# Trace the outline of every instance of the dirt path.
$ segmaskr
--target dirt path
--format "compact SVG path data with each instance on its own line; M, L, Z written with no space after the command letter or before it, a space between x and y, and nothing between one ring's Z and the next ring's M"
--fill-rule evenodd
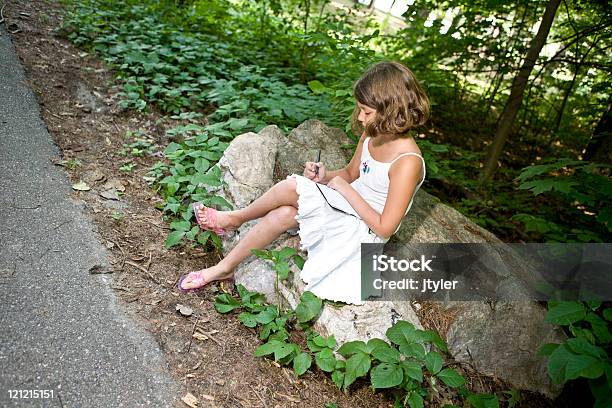
M51 1L12 1L4 10L6 25L26 71L28 85L37 94L44 120L64 158L57 165L63 166L73 184L83 181L92 189L72 192L74 199L83 201L108 252L111 270L94 272L108 273L112 278L114 288L127 307L141 317L163 351L172 371L172 376L183 385L182 396L189 392L201 401L200 406L237 407L321 407L333 401L339 407L385 407L393 405L391 399L370 390L365 382L356 382L348 397L338 390L326 374L317 370L296 380L288 369L279 367L269 360L253 357L254 350L260 344L255 331L242 325L235 316L220 315L214 310L212 301L219 288L213 286L199 294L179 295L173 287L180 275L216 262L219 255L205 253L199 248L164 249L168 229L160 211L154 207L162 201L142 178L157 158L125 156L118 154L128 140L125 134L141 131L156 152L163 150L165 129L174 125L168 121L159 122L159 114L142 115L120 109L112 75L95 56L84 53L54 31L60 24L63 14L61 6ZM194 308L195 314L184 318L175 311L178 303ZM207 340L197 340L191 336L196 330L206 333Z

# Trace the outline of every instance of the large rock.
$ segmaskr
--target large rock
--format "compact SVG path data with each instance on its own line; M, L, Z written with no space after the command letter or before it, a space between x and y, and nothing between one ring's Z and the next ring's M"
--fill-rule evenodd
M546 373L545 360L536 354L539 345L548 342L562 342L563 334L544 321L545 309L535 302L473 302L442 302L440 306L448 310L453 319L446 335L449 350L456 360L469 363L482 373L504 379L516 387L539 392L552 397L561 390L552 386ZM322 159L331 170L342 167L350 160L351 151L341 148L350 141L341 130L330 128L318 120L307 120L286 136L275 126L268 126L257 133L247 133L234 138L219 163L226 186L219 193L238 208L242 208L258 197L276 182L293 173L302 174L304 161L314 161L318 149L322 150ZM457 211L420 189L415 196L413 206L393 239L405 243L482 242L502 243L494 235L470 221ZM363 306L349 305L338 307L326 304L314 328L324 335L334 334L339 343L355 339L385 338L385 331L398 320L408 320L418 327L422 327L410 303L406 301L366 302ZM304 289L297 268L293 267L288 280L275 287L275 273L270 264L251 256L236 269L236 280L249 289L264 293L270 302L282 303L295 308ZM513 300L524 290L519 279L533 272L508 268L513 272L506 270L497 272L502 282L500 292L508 292ZM299 250L299 237L284 234L272 244L271 248L293 247ZM243 225L235 234L224 241L225 253L257 222L252 221ZM505 253L491 253L491 258L502 257L506 260L512 257L511 251L501 251ZM520 264L520 258L510 263Z

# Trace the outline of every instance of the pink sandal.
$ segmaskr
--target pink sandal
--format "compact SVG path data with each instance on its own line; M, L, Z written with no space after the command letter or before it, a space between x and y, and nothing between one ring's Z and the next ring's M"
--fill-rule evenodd
M223 237L229 235L228 231L223 228L216 226L217 216L217 210L213 208L206 207L200 202L195 202L192 204L195 217L198 224L202 229L207 230L211 230L216 234ZM206 216L207 223L206 224L199 218L198 211L203 208Z
M220 282L226 281L229 282L233 282L235 277L224 279L207 281L202 277L198 273L198 277L197 277L191 281L194 282L199 283L203 282L203 284L196 288L183 289L182 283L189 275L193 274L197 274L197 272L190 272L189 274L181 276L176 286L180 293L190 293L198 291L202 289L211 283L219 281Z

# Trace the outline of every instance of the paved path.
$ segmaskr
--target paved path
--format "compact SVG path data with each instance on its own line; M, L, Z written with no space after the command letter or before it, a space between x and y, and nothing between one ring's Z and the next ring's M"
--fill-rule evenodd
M0 24L0 407L173 407L176 403L180 389L168 374L168 367L154 339L120 304L110 287L110 278L105 275L91 275L88 270L95 265L107 266L104 249L93 232L91 223L83 211L83 207L70 198L71 187L63 170L53 165L50 160L59 158L58 152L40 116L39 107L33 92L24 84L24 73L5 28ZM11 390L53 390L53 399L11 399Z

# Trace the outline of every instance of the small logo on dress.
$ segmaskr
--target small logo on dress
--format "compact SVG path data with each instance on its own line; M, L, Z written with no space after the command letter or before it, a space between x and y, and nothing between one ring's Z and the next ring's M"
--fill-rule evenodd
M368 167L368 162L366 161L364 162L362 162L362 169L363 173L369 173L370 169L369 165Z

